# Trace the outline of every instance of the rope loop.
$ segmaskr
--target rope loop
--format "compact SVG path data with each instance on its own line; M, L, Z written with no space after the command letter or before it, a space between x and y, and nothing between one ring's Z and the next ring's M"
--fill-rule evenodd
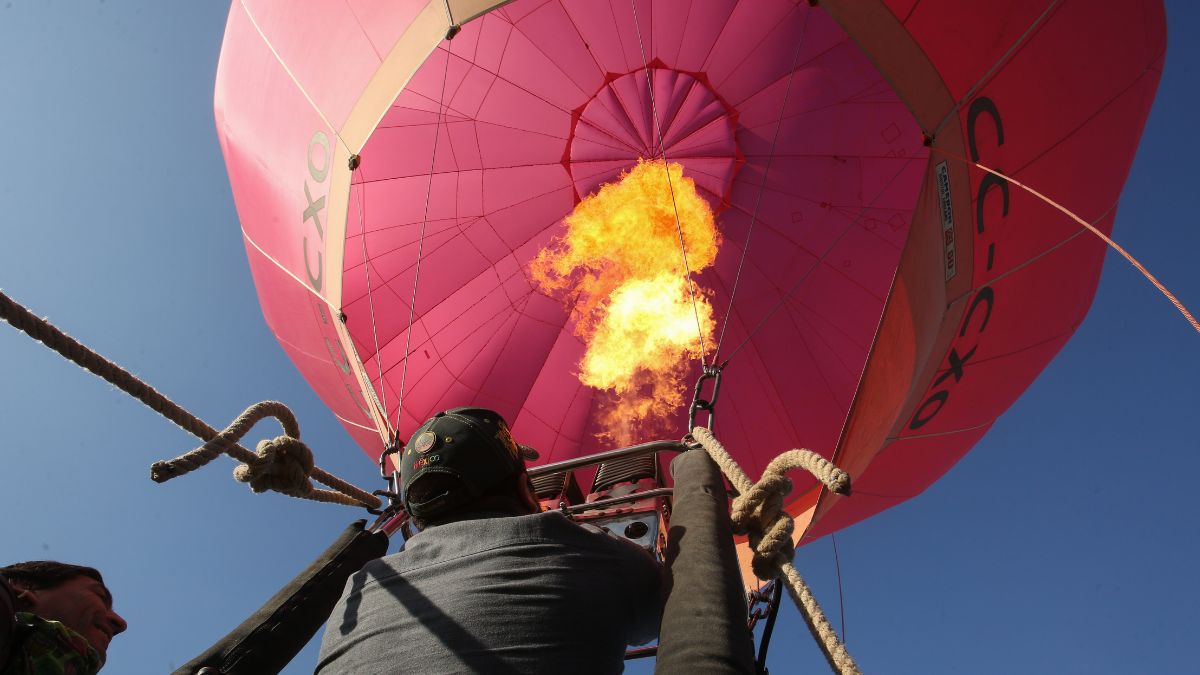
M264 463L261 457L241 446L239 442L256 423L269 416L277 417L287 437L299 438L299 427L292 412L282 403L275 401L263 401L249 407L223 430L215 434L202 446L173 459L154 463L151 468L152 480L163 482L190 472L205 465L224 452L245 465L258 465Z
M230 427L219 433L215 429L132 374L76 340L0 291L0 317L55 352L120 389L188 432L206 441L205 445L172 460L155 462L151 467L151 479L161 483L205 465L223 452L246 464L254 464L259 456L236 442L257 420L268 414L277 417L283 426L285 434L293 438L299 438L299 427L292 412L280 402L264 402L247 409ZM311 477L333 490L311 489L304 493L290 492L286 494L323 502L378 509L383 503L378 497L326 472L314 465L309 471Z
M272 490L291 495L306 495L314 489L309 477L315 465L311 450L299 439L284 435L273 439L260 441L257 445L257 462L244 463L235 468L233 474L235 479L249 484L252 491L257 493Z
M792 564L795 553L793 518L783 508L784 497L792 490L792 483L785 475L787 471L802 468L813 474L830 490L845 495L850 494L850 476L814 452L802 449L793 449L781 454L769 463L759 481L754 484L708 428L694 427L690 437L712 457L739 494L730 507L734 533L747 535L753 552L750 568L757 577L765 581L781 578L834 671L845 675L861 673L840 640L801 576Z
M767 582L780 576L782 565L794 559L795 549L793 541L794 520L783 508L783 499L794 487L785 474L791 470L801 468L810 472L832 491L845 495L850 493L850 477L819 454L803 449L793 449L781 454L769 463L759 481L753 484L708 428L696 427L692 433L692 438L711 455L740 494L732 503L731 516L734 533L748 536L754 551L751 566L756 576Z
M163 482L197 469L224 453L242 463L234 471L235 479L248 483L252 491L260 493L270 489L290 496L343 505L379 508L382 502L379 498L327 473L315 465L312 451L299 439L300 429L294 415L285 404L275 401L263 401L249 407L227 427L202 446L173 459L154 463L151 468L151 478L157 482ZM277 418L284 431L284 435L259 442L254 453L238 443L257 422L267 417ZM334 490L315 489L310 478L329 486Z

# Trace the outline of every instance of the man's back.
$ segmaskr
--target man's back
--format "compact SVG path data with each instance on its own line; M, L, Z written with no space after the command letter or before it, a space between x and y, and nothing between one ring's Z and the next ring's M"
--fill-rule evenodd
M317 670L322 675L398 672L579 673L620 673L625 645L645 642L656 636L660 606L659 570L649 554L600 530L578 526L555 511L538 514L457 521L434 527L413 537L403 551L371 563L353 578L329 620Z

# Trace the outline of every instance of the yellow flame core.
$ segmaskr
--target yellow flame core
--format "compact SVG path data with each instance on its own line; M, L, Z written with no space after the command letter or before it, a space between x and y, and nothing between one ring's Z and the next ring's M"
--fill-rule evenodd
M539 287L570 302L576 311L575 333L587 344L578 375L581 383L609 393L610 399L600 414L602 440L625 444L660 428L668 415L683 405L689 361L712 349L715 320L707 294L687 278L687 269L696 274L714 263L720 242L711 208L679 164L642 160L631 170L582 200L564 220L568 231L541 251L531 265L531 273ZM688 255L686 268L682 251Z

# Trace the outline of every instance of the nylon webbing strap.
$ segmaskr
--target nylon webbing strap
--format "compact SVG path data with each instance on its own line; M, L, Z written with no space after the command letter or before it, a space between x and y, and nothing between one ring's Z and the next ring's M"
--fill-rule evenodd
M173 675L195 675L201 668L212 667L224 675L258 675L279 673L309 641L328 618L345 587L348 578L371 560L377 559L386 553L389 539L382 532L369 533L364 530L366 520L360 520L351 524L331 546L249 618L203 653L175 671Z
M676 457L671 465L674 482L673 506L669 528L666 560L671 572L671 590L662 618L656 672L695 675L702 673L739 673L752 674L756 672L753 639L746 622L747 610L733 539L724 480L715 462L703 451L689 451Z

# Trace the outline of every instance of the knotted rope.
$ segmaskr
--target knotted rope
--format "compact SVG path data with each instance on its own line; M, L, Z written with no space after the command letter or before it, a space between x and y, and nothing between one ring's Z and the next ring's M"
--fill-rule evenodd
M240 464L233 472L235 479L249 484L253 492L261 492L268 490L287 492L297 488L306 493L313 489L308 477L314 467L314 462L311 451L300 439L287 436L281 436L274 439L260 440L255 449L262 463Z
M151 478L157 482L163 482L197 469L224 453L243 463L234 470L235 479L248 483L254 492L273 490L292 496L354 506L367 505L376 508L381 504L378 498L315 467L311 450L299 439L299 426L292 412L284 404L274 401L264 401L249 407L227 427L202 446L171 460L157 462L151 466ZM267 417L275 417L284 429L285 435L259 442L256 454L239 445L238 441L258 422ZM308 478L313 478L337 491L315 489Z
M785 475L788 470L802 468L813 474L830 490L843 495L850 494L850 479L848 475L816 453L801 449L794 449L783 453L769 463L758 483L753 483L707 427L695 427L691 435L714 460L739 493L732 505L731 516L735 533L747 535L754 553L751 565L755 575L764 580L781 578L834 671L844 675L857 674L861 672L832 627L806 583L792 563L796 549L791 536L795 526L792 517L783 510L783 498L791 489L791 482Z
M0 316L16 328L73 362L132 396L185 430L206 441L206 445L168 462L157 462L152 468L152 479L161 482L200 467L224 451L245 464L247 468L239 467L252 489L259 492L281 485L285 494L324 502L379 508L382 503L379 498L313 466L311 452L298 441L299 429L291 412L282 403L268 402L251 407L221 433L130 373L69 336L45 320L35 316L26 308L0 291ZM268 415L279 417L287 435L259 447L261 455L256 454L236 443L255 422ZM298 470L336 491L314 489L311 484L294 478Z

